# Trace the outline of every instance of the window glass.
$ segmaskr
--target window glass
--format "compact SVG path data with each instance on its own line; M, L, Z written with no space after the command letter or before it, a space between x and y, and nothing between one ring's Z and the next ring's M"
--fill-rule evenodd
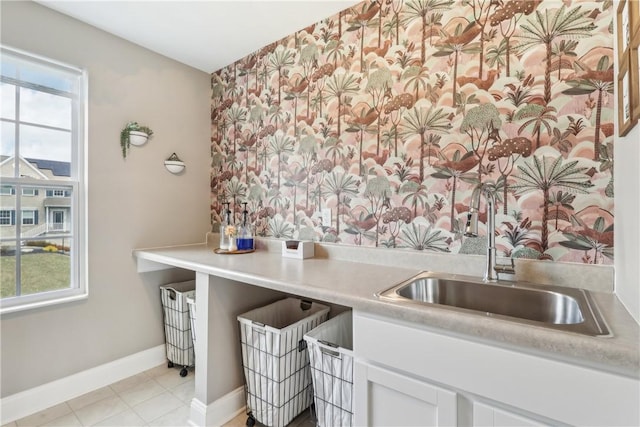
M0 210L0 225L4 225L8 226L11 225L11 211L9 210Z
M15 119L15 96L16 86L6 83L0 83L0 118Z
M71 251L72 240L68 238L61 238L57 239L48 239L44 241L32 241L28 248L23 247L20 266L21 266L21 287L20 291L21 295L27 295L58 290L67 289L71 287L71 258L69 255Z
M0 74L2 105L1 122L0 163L2 182L0 196L0 312L12 312L87 297L86 283L84 211L83 168L84 115L86 100L84 73L80 70L10 49L2 47Z
M15 79L19 78L18 77L18 73L17 58L13 58L12 56L7 56L3 55L0 59L0 69L2 77L7 77Z
M1 121L0 124L0 176L15 176L14 172L12 159L15 155L15 124L11 122Z
M15 194L16 188L12 185L2 185L0 188L0 226L0 239L1 245L4 245L4 239L16 239L15 229L16 213L15 214L16 198Z
M37 211L33 210L23 210L22 213L22 224L25 225L36 225L36 215Z
M49 126L70 130L71 129L72 101L70 98L43 92L27 88L20 88L20 121L25 122Z
M20 153L22 158L68 162L71 160L72 136L71 132L51 129L28 125L20 125Z

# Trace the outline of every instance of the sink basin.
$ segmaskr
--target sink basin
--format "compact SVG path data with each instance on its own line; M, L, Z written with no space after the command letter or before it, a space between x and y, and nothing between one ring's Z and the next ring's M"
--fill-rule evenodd
M435 305L456 310L462 310L489 316L498 317L514 321L593 336L611 336L610 332L593 299L589 292L581 289L569 288L520 282L500 282L487 284L476 278L457 275L438 274L430 272L424 272L376 295L381 300L429 306Z

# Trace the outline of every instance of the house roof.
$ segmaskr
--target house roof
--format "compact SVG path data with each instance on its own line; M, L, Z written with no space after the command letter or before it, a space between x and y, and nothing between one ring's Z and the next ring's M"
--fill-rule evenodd
M44 199L43 205L46 207L70 207L71 205L71 199L68 197L49 197Z
M37 166L37 168L41 170L44 169L50 170L53 175L56 176L70 177L70 163L66 162L40 159L26 158L27 161Z
M19 157L21 161L45 179L49 179L40 171L49 170L51 175L59 177L70 177L70 163L68 162L50 160ZM0 155L0 166L9 163L15 159L13 156Z

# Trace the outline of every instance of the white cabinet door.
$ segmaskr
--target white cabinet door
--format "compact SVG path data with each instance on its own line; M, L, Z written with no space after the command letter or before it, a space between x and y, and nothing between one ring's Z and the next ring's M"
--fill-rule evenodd
M456 393L435 386L379 367L356 361L354 368L355 401L354 416L354 424L360 426L455 426L457 422L457 398Z
M473 427L537 427L547 425L547 424L541 422L519 414L500 408L494 407L485 403L473 402Z

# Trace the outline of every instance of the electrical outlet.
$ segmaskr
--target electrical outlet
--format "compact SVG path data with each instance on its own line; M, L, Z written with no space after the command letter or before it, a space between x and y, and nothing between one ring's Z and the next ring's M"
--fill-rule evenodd
M321 212L322 214L322 225L326 227L330 227L332 223L332 219L331 216L332 213L330 208L323 208Z

